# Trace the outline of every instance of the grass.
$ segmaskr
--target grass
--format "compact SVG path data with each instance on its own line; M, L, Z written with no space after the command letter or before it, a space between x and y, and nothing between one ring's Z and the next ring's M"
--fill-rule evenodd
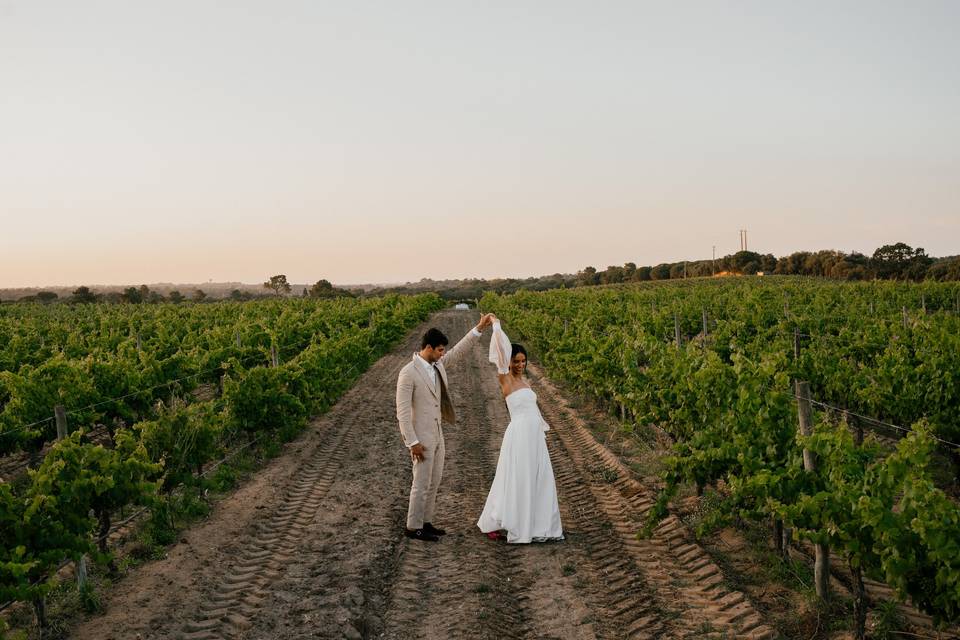
M897 603L890 601L886 601L879 604L874 608L875 620L871 635L872 640L892 640L903 636L897 632L905 628L906 622L899 610Z
M708 487L697 503L697 507L693 513L681 517L682 521L700 538L710 535L720 529L728 517L729 510L724 504L723 496L713 489ZM681 493L695 495L695 490L691 483L681 488Z

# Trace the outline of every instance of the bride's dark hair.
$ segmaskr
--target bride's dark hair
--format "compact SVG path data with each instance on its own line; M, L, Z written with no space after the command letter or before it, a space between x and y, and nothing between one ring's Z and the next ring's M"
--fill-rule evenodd
M511 362L518 354L522 353L528 360L529 358L525 349L522 344L516 343L511 344L512 349L511 358Z

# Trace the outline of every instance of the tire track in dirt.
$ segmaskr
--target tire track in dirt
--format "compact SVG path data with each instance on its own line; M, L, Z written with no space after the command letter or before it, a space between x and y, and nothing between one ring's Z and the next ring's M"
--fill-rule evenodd
M405 344L377 362L369 376L364 377L334 412L340 440L319 445L316 454L332 470L321 503L299 533L295 549L283 560L282 573L265 592L253 623L240 637L249 638L346 638L379 637L386 603L383 589L394 581L397 551L405 518L409 472L406 478L397 471L410 464L396 426L394 399L397 374L418 345L424 326L406 339ZM257 553L264 540L256 540L250 547Z
M777 637L777 632L766 624L745 596L724 586L722 572L673 515L662 522L649 540L640 540L636 536L654 502L654 493L632 477L629 470L608 450L598 443L552 384L531 367L545 416L561 447L553 447L559 460L558 483L567 490L567 499L577 504L585 520L585 532L597 545L599 554L594 557L604 563L603 570L611 572L611 584L626 586L634 575L642 576L647 584L645 600L652 604L641 606L629 594L613 613L623 637L755 638L764 639Z
M666 602L658 602L639 567L630 557L606 513L600 508L587 480L581 475L558 433L558 426L552 426L548 439L557 480L560 500L568 505L568 514L565 523L569 537L581 537L586 547L580 561L596 579L591 604L598 619L597 633L600 638L649 638L672 637L674 612ZM550 412L545 410L545 417L552 425Z
M264 595L298 549L300 538L316 513L332 484L340 463L336 458L323 456L316 459L306 466L283 497L280 504L267 518L256 525L257 532L254 538L244 542L245 548L239 558L219 580L213 592L201 606L197 619L186 626L182 637L186 640L215 640L236 635L252 626L251 620L257 615L259 606L265 599ZM332 439L332 448L348 448L356 439L356 433L342 425Z

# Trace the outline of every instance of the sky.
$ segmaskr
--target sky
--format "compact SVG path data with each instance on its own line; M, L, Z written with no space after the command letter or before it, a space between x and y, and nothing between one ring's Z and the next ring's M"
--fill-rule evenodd
M282 272L291 282L388 283L434 278L535 276L632 262L641 265L710 258L739 250L739 229L748 229L749 249L781 256L800 250L834 249L867 253L900 240L938 257L960 252L960 2L740 1L736 2L472 1L108 1L0 0L0 287L226 281L257 283Z

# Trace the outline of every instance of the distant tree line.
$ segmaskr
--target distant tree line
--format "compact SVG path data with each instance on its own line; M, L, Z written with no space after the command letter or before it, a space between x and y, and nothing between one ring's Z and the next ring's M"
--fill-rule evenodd
M632 262L619 266L609 266L601 271L590 265L575 274L556 274L527 278L441 280L423 279L418 282L392 287L350 290L336 287L323 278L301 292L301 297L309 298L365 297L395 293L416 293L432 291L451 301L470 301L480 298L484 292L511 293L520 290L539 291L560 288L713 276L770 274L812 276L843 280L867 280L882 279L912 281L932 280L943 281L960 281L960 256L934 258L927 255L924 249L898 243L879 247L870 257L857 252L847 253L834 250L802 251L778 258L772 255L743 251L714 260L685 261L638 267ZM56 292L42 291L18 300L46 303L57 301L80 303L102 302L136 304L202 302L211 300L202 289L196 289L186 295L174 289L165 296L142 285L117 292L98 293L85 286L77 288L70 297L59 298ZM262 286L265 293L259 295L234 288L227 298L236 302L266 297L290 296L292 288L284 274L270 276Z
M448 300L471 300L480 297L484 291L508 293L521 289L535 290L700 277L767 274L812 276L843 280L867 280L882 279L919 281L928 279L941 281L960 280L960 256L933 259L921 248L912 248L902 242L878 248L870 257L857 252L849 253L832 250L810 252L802 251L778 258L770 254L743 251L714 260L685 261L638 267L635 263L627 263L622 266L609 266L601 271L590 265L574 275L555 274L538 278L482 280L477 279L436 281L427 279L401 286L371 290L366 295L435 291Z
M722 275L747 275L766 274L816 276L842 280L865 280L884 279L909 281L936 280L960 280L960 256L936 259L928 256L922 247L915 249L903 243L881 246L869 257L858 252L848 253L832 250L809 252L804 251L777 258L773 255L744 251L717 259L658 264L651 267L637 267L631 262L621 267L611 266L602 271L589 267L577 273L577 286Z
M16 302L30 302L51 303L56 301L82 304L90 303L141 304L174 303L179 304L188 300L197 303L214 301L204 290L197 288L186 295L178 290L170 290L166 296L159 292L151 289L145 284L138 287L128 287L120 291L97 292L86 286L81 286L74 290L71 295L62 297L57 293L49 291L40 291L33 295L21 297ZM281 274L273 276L263 284L263 288L273 293L258 294L234 288L225 299L239 302L268 297L289 296L292 288L288 282L286 276ZM303 288L302 297L321 298L356 297L351 291L335 287L327 280L321 279L309 289Z

